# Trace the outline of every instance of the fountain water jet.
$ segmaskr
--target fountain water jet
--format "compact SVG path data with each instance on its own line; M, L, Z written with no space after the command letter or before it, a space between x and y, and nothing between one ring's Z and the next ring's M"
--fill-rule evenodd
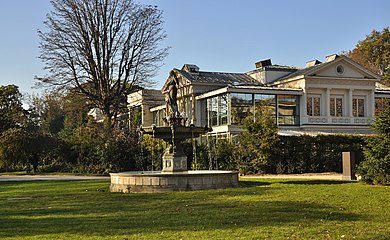
M133 192L161 192L184 191L195 190L216 189L238 187L238 173L233 171L209 170L188 171L187 162L187 157L183 152L181 144L185 139L196 138L212 129L206 127L197 127L192 124L186 127L186 119L182 117L178 110L177 101L177 93L178 79L174 71L170 71L170 81L168 84L168 91L165 92L166 96L166 116L164 120L168 126L158 127L154 125L147 127L140 127L141 134L148 134L167 142L168 146L162 158L163 168L161 172L153 171L132 172L110 173L111 179L110 192L122 192L126 193Z

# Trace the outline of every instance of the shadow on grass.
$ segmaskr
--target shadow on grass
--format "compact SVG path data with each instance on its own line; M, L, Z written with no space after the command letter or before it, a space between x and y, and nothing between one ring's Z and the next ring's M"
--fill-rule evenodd
M129 235L148 232L177 231L185 231L190 229L194 231L201 230L231 229L276 226L287 225L304 218L310 221L324 219L330 221L354 221L363 217L355 214L337 212L333 209L327 209L323 206L286 201L277 201L252 204L248 203L245 207L230 202L222 203L213 203L207 202L182 205L178 204L173 208L158 209L145 207L137 210L124 207L122 211L110 209L101 209L98 213L89 208L80 208L66 209L66 213L54 209L46 212L36 211L31 211L27 214L13 213L13 218L9 215L0 217L3 226L0 237L29 236L63 233L69 234L109 236L113 234L124 235ZM334 212L330 216L329 212Z
M250 187L265 186L273 184L269 182L264 182L254 181L247 180L243 181L239 181L239 187Z
M103 186L108 182L91 183L79 181L70 183L50 182L44 182L40 190L30 189L35 186L31 183L21 184L17 187L23 188L20 194L13 194L17 196L32 196L32 200L20 200L10 201L4 200L5 193L0 194L1 227L0 238L17 236L21 238L49 234L75 234L81 236L115 236L132 235L142 233L157 233L171 231L186 231L248 229L259 227L273 227L286 226L298 221L310 222L323 220L334 221L355 221L367 218L363 215L348 213L338 208L317 203L278 199L270 200L264 200L263 195L269 191L278 191L267 183L249 181L244 183L245 187L234 189L152 194L117 194L96 191L96 187ZM66 186L72 190L66 190ZM3 190L7 190L6 186Z

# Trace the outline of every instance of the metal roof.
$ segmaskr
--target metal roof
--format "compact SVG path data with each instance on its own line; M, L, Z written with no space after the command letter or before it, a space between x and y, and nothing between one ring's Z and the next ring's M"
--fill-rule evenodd
M214 84L229 85L227 84L234 85L262 85L262 84L253 78L248 75L244 73L233 73L211 72L206 72L202 71L194 72L188 72L184 70L176 70L179 72L192 83L207 83Z

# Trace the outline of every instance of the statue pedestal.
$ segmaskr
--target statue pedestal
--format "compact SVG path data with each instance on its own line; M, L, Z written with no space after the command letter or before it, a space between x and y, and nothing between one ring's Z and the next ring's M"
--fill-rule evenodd
M170 173L177 172L186 172L188 171L187 166L187 157L184 155L180 155L173 153L165 153L162 158L163 167L162 171L163 173L167 173L172 172Z
M342 152L342 156L343 172L342 180L356 180L357 178L355 174L356 153L354 152Z

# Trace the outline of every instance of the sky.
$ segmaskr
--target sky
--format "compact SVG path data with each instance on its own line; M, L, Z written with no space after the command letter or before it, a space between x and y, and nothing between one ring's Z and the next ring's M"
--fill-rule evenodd
M324 1L302 0L157 0L137 0L143 4L154 5L163 11L164 29L168 37L161 44L170 47L169 54L165 59L153 80L158 83L153 87L160 90L172 68L180 68L186 63L199 65L201 71L232 72L241 73L253 70L256 62L270 58L274 64L304 67L306 62L315 59L323 61L326 55L351 50L373 30L381 30L390 25L390 0L328 0ZM42 89L34 88L36 82L34 76L44 76L43 64L39 58L39 41L36 30L45 30L43 22L52 8L49 0L2 0L0 4L0 85L16 84L24 94L40 93Z

